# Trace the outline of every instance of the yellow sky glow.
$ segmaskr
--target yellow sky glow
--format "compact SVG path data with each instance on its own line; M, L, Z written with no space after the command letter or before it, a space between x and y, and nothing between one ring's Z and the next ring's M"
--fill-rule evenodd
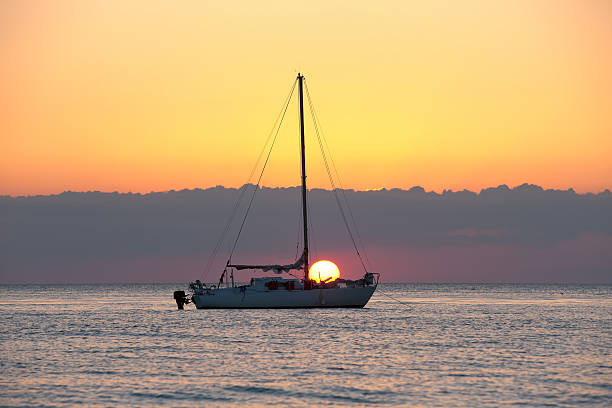
M142 192L221 185L238 186L244 183L298 70L305 73L326 136L345 187L359 189L423 186L427 189L478 189L505 183L511 186L527 182L549 187L597 192L612 186L612 3L605 0L428 1L268 2L237 1L86 1L28 2L7 0L0 3L0 146L0 194L20 195L92 190ZM287 187L299 183L296 108L293 104L262 184ZM314 139L309 139L309 186L329 188Z

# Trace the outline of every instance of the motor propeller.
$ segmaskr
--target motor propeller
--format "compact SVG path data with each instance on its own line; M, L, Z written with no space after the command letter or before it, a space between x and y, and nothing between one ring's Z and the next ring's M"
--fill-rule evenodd
M185 293L185 291L180 290L178 291L174 291L174 298L177 304L177 306L179 310L183 310L184 308L184 304L188 304L192 302L191 297Z

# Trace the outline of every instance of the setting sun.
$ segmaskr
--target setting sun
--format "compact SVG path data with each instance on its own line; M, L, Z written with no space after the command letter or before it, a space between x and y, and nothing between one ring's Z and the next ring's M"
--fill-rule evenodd
M339 268L332 262L327 260L322 260L315 263L310 267L309 272L309 279L310 279L318 283L323 282L330 282L334 281L339 278L340 274Z

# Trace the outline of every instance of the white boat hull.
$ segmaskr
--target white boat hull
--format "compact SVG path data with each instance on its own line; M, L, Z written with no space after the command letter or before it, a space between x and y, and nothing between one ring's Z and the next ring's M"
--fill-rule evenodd
M261 291L249 286L230 288L211 289L199 294L193 294L192 299L197 309L246 308L360 308L364 307L371 297L376 288L376 285L366 286L331 288L305 290L301 289L291 290L271 290Z

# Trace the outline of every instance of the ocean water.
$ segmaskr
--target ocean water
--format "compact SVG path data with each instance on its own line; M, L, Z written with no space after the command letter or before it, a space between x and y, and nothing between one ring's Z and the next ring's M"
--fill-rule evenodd
M150 284L134 285L0 285L0 406L8 406L234 406L424 406L428 407L567 406L612 406L612 285L382 284L365 309L259 310L196 310L190 305L178 312L171 293L185 285Z

